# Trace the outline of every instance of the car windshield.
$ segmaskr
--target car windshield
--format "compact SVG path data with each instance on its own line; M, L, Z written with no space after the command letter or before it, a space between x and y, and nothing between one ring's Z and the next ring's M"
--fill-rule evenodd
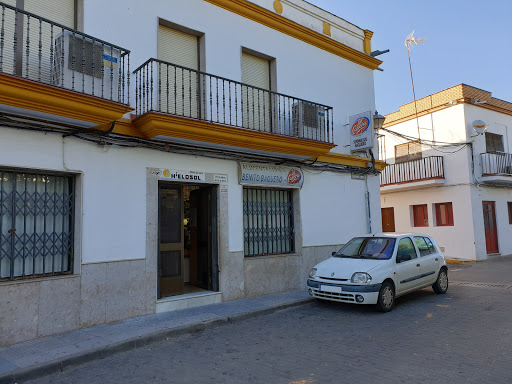
M352 239L333 256L344 258L342 257L362 259L390 259L394 250L395 240L394 238L373 237L357 237Z

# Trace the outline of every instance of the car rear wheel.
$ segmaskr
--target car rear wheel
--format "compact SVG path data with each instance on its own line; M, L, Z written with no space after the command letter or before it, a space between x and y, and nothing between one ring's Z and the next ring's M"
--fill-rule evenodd
M440 270L438 277L436 281L432 287L436 294L443 294L447 292L449 283L448 282L448 277L447 270L443 268L443 269Z
M387 281L383 283L379 292L377 307L381 312L388 312L392 310L394 305L395 297L395 291L393 285Z

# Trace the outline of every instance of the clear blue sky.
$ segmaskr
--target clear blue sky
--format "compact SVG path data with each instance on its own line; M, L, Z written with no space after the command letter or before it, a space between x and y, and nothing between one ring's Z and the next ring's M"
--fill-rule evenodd
M422 1L386 0L306 0L311 3L344 19L362 28L373 31L372 50L381 50L390 49L389 53L379 56L384 61L381 67L385 72L375 71L376 108L382 115L398 110L398 106L413 101L407 55L407 51L403 41L414 28L416 37L423 37L427 40L410 51L417 99L461 83L467 84L491 92L493 97L512 102L512 0L426 0Z

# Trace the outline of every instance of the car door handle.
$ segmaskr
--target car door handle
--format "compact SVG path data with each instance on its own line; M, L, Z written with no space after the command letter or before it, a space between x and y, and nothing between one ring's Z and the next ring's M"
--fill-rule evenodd
M415 266L420 267L420 264L418 264Z

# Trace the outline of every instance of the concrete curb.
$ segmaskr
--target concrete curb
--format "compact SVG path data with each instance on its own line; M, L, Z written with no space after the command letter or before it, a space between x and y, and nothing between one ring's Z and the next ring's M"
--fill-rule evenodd
M314 300L311 298L307 298L284 304L281 304L271 307L253 310L237 314L230 316L220 317L216 319L169 329L161 330L142 336L134 337L107 346L89 350L29 367L17 369L8 373L0 375L0 384L13 384L35 379L94 361L102 359L124 352L147 346L151 344L187 334L191 334L218 327L226 324L239 322L253 318L273 313L277 311L310 303Z

